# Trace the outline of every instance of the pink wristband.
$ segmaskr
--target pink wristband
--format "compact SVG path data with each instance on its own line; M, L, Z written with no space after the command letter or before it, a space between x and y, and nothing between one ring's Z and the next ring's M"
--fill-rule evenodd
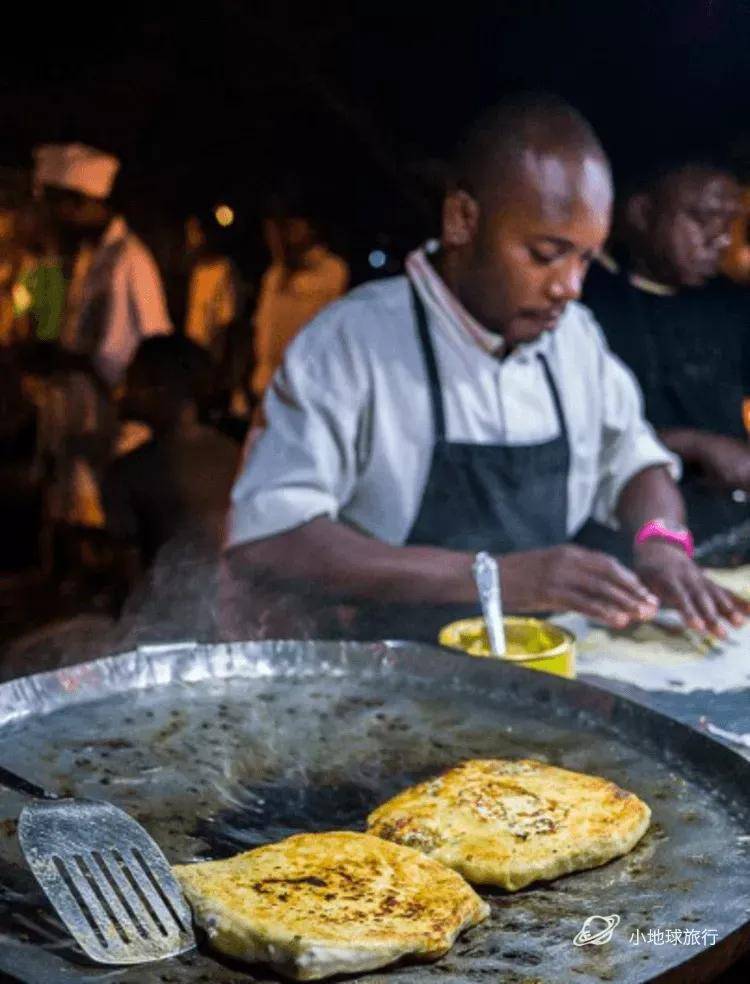
M668 525L664 520L654 519L646 522L636 534L634 542L638 545L650 539L657 538L674 544L681 547L691 559L694 552L694 540L689 530L685 528L676 529Z

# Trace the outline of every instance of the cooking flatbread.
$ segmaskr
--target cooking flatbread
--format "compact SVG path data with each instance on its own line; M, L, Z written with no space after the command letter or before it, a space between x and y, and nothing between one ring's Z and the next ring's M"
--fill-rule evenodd
M593 629L579 645L583 658L589 653L605 653L608 660L637 663L647 667L654 667L683 669L694 666L705 667L706 655L680 631L670 633L660 626L652 623L639 623L622 630Z
M579 642L579 649L585 660L587 654L606 654L607 660L641 664L645 667L670 669L675 668L692 677L697 673L699 680L706 667L706 653L681 631L682 619L673 617L667 623L661 622L634 623L622 630L593 628ZM714 569L704 568L703 572L708 578L744 599L750 601L750 564L732 569ZM726 650L726 644L717 638L714 643L716 650ZM590 667L593 672L607 674L605 666ZM741 686L745 680L740 679L735 686ZM723 664L720 669L722 675L725 671Z
M265 962L292 979L303 981L378 968L409 955L424 960L436 959L449 950L460 931L485 919L490 909L459 875L415 850L365 834L346 832L303 834L223 860L173 868L193 909L196 922L205 929L213 946L225 954L248 962Z
M518 760L469 760L439 777L408 789L378 808L368 818L369 833L416 848L462 874L471 883L497 885L513 892L535 881L552 879L571 872L597 866L630 851L649 827L650 809L642 800L605 779L549 766L530 759Z

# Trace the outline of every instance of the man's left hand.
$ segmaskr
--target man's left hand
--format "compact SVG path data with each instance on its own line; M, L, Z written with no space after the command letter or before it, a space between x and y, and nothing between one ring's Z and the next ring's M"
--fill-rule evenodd
M708 579L703 572L687 555L680 546L668 542L652 539L636 546L634 553L634 568L641 580L659 597L663 604L676 609L681 613L688 627L701 632L708 632L720 638L726 637L726 628L722 620L726 620L734 626L740 626L750 612L750 604Z

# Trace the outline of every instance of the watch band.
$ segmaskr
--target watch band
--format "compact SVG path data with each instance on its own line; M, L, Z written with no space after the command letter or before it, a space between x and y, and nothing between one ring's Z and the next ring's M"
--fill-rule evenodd
M689 557L693 558L694 550L694 541L690 530L685 527L674 527L664 520L657 518L648 521L640 528L636 534L634 542L638 545L650 539L660 539L674 544L681 547Z

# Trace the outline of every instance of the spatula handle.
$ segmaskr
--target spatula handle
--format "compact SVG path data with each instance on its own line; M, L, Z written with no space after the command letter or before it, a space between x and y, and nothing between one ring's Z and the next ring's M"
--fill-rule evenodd
M0 766L0 785L18 792L24 793L38 799L51 800L60 799L57 795L31 782Z

